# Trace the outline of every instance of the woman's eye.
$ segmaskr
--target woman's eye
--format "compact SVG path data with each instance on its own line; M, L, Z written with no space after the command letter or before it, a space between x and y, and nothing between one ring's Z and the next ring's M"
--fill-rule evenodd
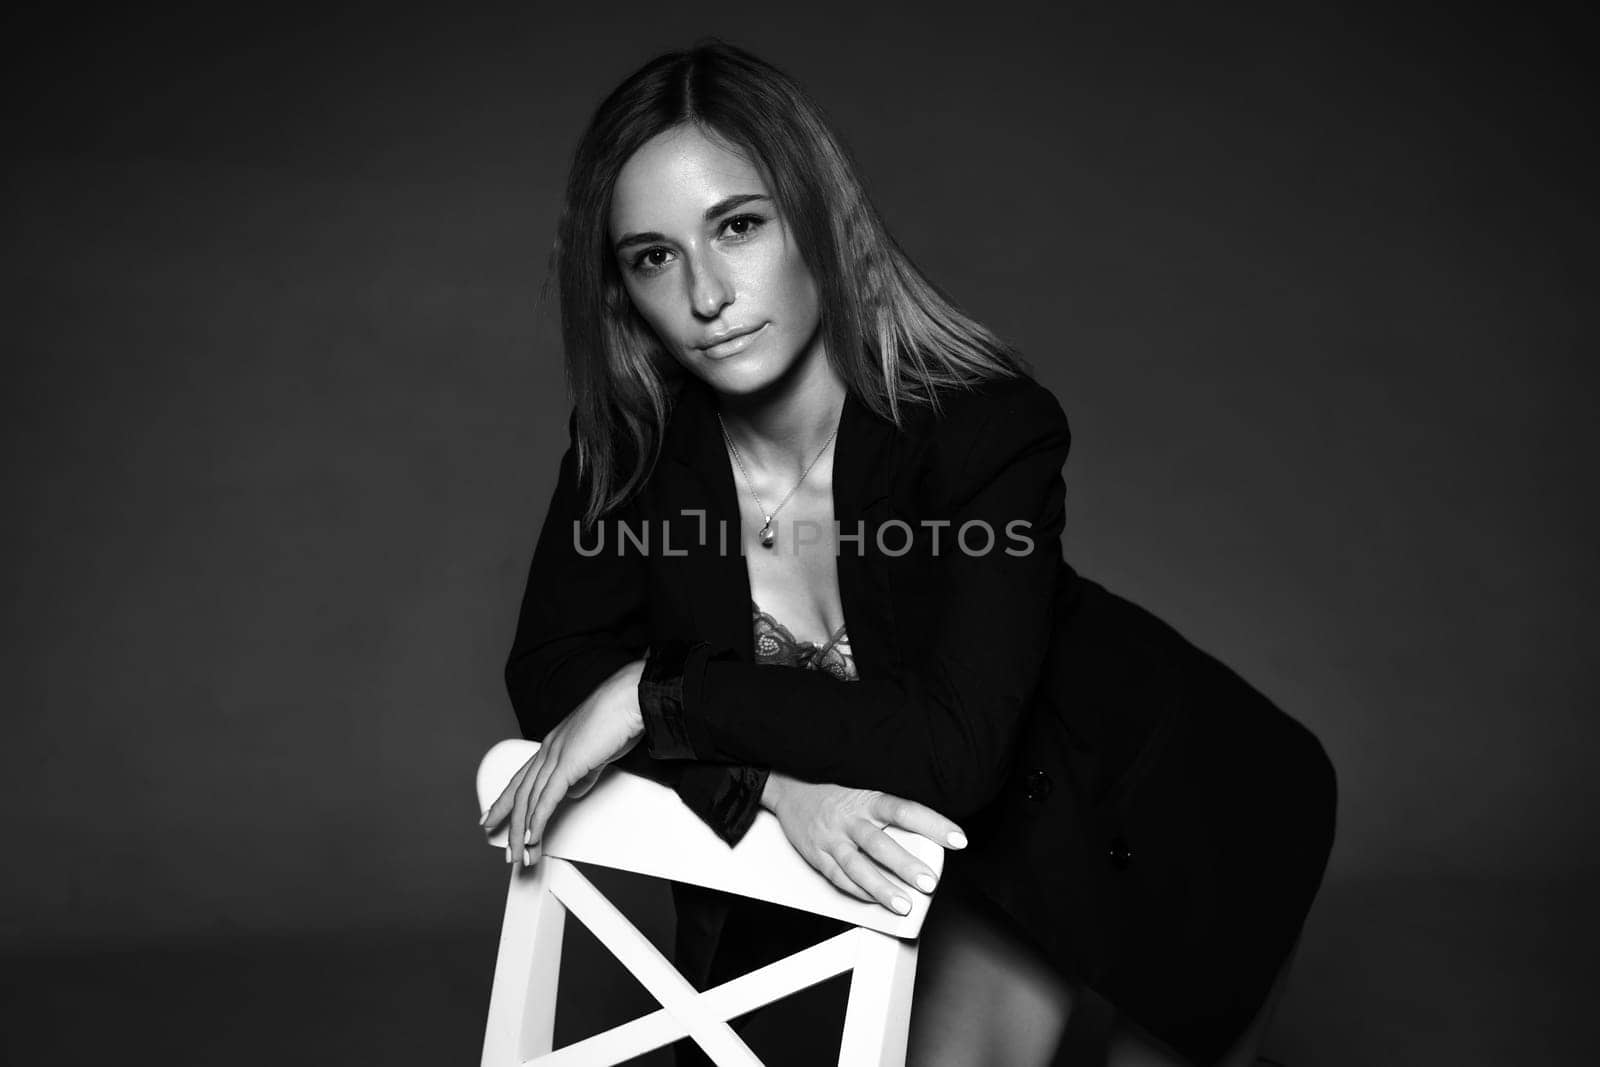
M632 265L634 270L646 274L654 273L662 268L670 255L668 250L659 246L646 249L634 258Z
M638 274L647 276L659 273L672 260L673 250L660 246L653 246L638 253L630 262L631 269ZM749 238L765 225L767 220L759 215L744 214L731 217L723 221L719 229L726 239L737 241Z
M765 220L758 216L746 214L735 216L726 220L723 224L723 228L733 237L746 237L751 235L763 225Z

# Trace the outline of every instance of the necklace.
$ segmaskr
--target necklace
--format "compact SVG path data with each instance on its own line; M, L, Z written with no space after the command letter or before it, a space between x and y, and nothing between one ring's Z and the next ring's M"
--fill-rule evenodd
M719 413L717 417L724 439L750 490L765 520L759 532L760 541L763 547L769 549L774 548L776 535L772 527L772 520L799 488L810 471L820 459L838 432L838 426L831 432L814 459L805 468L796 484L776 507L769 514L756 491L752 480L744 465L737 449L728 433Z

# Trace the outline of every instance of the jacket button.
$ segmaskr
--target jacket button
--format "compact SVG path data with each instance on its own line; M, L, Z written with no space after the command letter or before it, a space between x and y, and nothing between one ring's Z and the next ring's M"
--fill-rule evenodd
M1033 770L1028 773L1024 780L1024 792L1027 799L1038 802L1047 799L1054 785L1048 774L1041 770Z
M1110 841L1107 855L1113 867L1119 870L1125 870L1131 862L1132 855L1130 847L1125 839L1119 836Z

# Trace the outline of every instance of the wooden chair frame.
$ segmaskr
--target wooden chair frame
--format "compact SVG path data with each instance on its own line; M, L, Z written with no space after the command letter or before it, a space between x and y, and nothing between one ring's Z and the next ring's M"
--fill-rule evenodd
M720 1067L760 1067L760 1062L727 1021L846 971L853 971L840 1052L840 1064L904 1067L919 933L931 898L908 890L913 909L904 917L839 891L794 851L774 816L764 810L738 845L731 848L660 784L612 767L583 799L563 804L547 827L541 857L530 870L516 866L511 876L487 1020L482 1067L571 1067L618 1063L688 1036ZM855 928L705 992L697 991L573 864L585 863L704 886L842 920ZM560 1049L552 1049L557 987L565 919L569 913L581 920L659 1003L660 1010ZM509 739L494 746L482 760L476 779L481 811L487 809L513 775L539 748L536 742ZM886 832L940 875L945 850L920 836L889 827ZM503 851L507 832L501 827L488 841Z

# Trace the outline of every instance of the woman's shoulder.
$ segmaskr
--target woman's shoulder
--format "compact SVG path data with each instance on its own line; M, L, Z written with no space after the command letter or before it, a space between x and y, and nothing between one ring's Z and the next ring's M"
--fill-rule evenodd
M1055 393L1029 375L1020 375L988 378L961 385L944 386L936 392L937 405L921 405L915 418L907 420L910 435L926 438L943 449L983 442L1003 450L1007 442L1070 435L1068 419Z
M944 387L937 395L937 407L923 403L902 420L898 477L933 490L945 501L957 504L1005 476L1043 485L1058 476L1070 450L1071 437L1068 421L1054 392L1031 377L1021 375L986 379L967 385Z

